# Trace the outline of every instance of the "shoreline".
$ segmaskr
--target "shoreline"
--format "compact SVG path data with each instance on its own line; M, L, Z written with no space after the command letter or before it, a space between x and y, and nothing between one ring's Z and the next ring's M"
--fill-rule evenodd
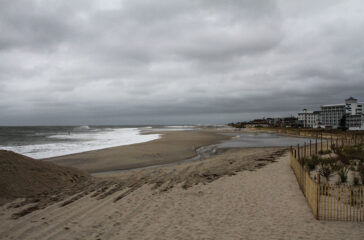
M109 172L124 172L136 169L153 168L193 161L207 158L215 154L215 152L223 149L238 148L256 148L289 147L289 145L279 146L272 145L260 146L232 146L227 145L222 147L225 143L233 143L235 136L230 134L245 134L250 133L259 134L267 132L253 129L238 131L231 129L214 129L209 128L205 129L199 129L188 131L147 132L142 134L159 134L161 138L146 142L101 149L60 156L40 160L45 161L50 161L56 164L64 166L77 168L86 171L91 174L97 175ZM269 133L284 137L284 135L270 131ZM305 138L301 136L296 138Z
M230 139L231 137L222 135L219 131L198 130L194 131L180 131L154 132L157 134L162 134L161 138L146 142L103 149L84 152L44 159L40 161L49 161L62 166L72 167L92 173L128 170L132 169L148 167L156 165L163 165L181 161L193 158L197 156L196 150L200 148L219 143L224 140Z

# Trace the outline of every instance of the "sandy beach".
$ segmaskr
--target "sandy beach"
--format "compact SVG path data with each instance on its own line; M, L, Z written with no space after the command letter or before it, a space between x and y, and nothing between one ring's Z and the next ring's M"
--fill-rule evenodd
M129 171L98 174L84 182L82 190L78 188L66 195L62 192L54 192L50 195L30 197L25 200L21 198L0 207L0 239L331 239L363 239L364 233L363 223L317 221L313 216L290 168L287 149L280 147L265 148L240 148L219 150L216 154L205 159L183 162L150 168L135 169ZM202 134L203 141L219 142L221 137L211 132ZM195 133L182 134L179 138L177 133L171 133L171 139L190 139ZM188 145L176 149L191 149L189 153L185 150L186 155L192 154L192 146ZM146 144L154 144L161 141L158 145L162 146L163 140L157 140ZM137 144L125 148L140 148ZM200 146L201 142L196 141L193 146ZM214 139L211 134L219 137ZM110 164L116 164L110 160Z
M288 155L286 154L276 161L254 171L242 171L230 176L225 175L209 183L202 183L186 189L179 185L166 191L155 190L150 184L144 184L134 191L129 192L130 188L115 192L101 199L89 194L63 207L58 203L18 219L11 219L11 214L19 209L7 209L7 205L1 208L0 223L0 239L7 239L331 239L362 239L364 235L364 229L362 223L332 222L318 221L313 218L305 199L299 189L289 165ZM121 195L125 196L116 201ZM236 151L234 154L242 155Z
M181 131L177 132L161 132L162 138L152 141L143 143L111 148L80 153L46 159L44 160L53 162L59 165L73 167L90 172L99 172L130 169L150 166L160 164L165 164L187 159L196 156L196 151L199 147L217 143L230 137L222 135L215 131Z

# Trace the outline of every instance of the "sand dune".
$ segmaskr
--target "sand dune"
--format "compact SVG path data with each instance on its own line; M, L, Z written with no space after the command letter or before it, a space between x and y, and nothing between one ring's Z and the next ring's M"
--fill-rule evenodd
M44 194L52 195L60 192L64 193L68 191L71 195L78 189L80 189L91 180L91 176L85 172L75 169L56 165L52 163L39 161L10 151L0 150L0 204L13 199L31 197L38 198L39 202L44 196Z

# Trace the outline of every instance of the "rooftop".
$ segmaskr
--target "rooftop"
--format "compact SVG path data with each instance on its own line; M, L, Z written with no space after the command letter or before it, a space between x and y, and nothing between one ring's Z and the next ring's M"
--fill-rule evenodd
M326 105L322 105L321 107L334 107L345 106L345 104L330 104Z
M300 112L297 114L313 114L313 112L312 111L309 111L305 112Z
M354 100L358 100L352 97L349 98L345 100L347 101Z

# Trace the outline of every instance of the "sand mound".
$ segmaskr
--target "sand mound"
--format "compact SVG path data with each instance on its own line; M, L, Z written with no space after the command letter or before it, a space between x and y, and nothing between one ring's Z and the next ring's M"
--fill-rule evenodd
M52 194L67 189L71 189L82 183L92 179L87 173L75 169L58 166L52 163L37 160L9 151L0 150L0 204L16 198L24 198L33 197L43 193Z

